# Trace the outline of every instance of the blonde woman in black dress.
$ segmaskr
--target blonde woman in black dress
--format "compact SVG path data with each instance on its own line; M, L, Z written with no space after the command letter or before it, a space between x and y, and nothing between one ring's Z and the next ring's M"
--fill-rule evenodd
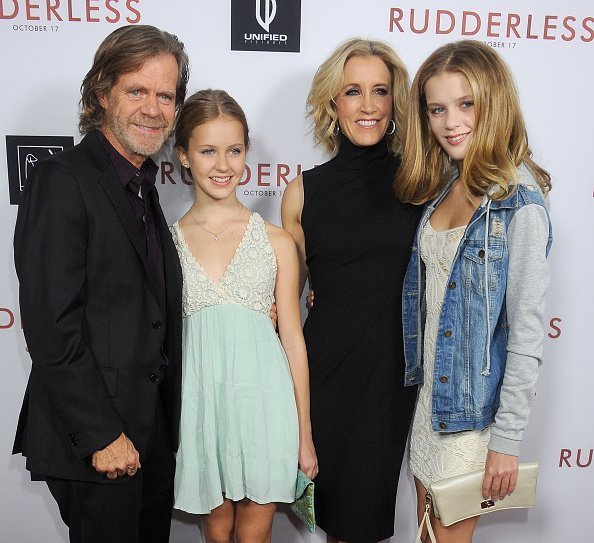
M404 369L401 316L402 282L421 210L400 203L392 194L391 183L398 166L405 102L408 90L408 75L400 59L387 44L352 38L335 50L316 72L308 99L309 113L313 121L315 138L334 156L330 161L293 179L284 193L282 208L283 225L293 236L299 249L302 287L308 274L316 298L304 327L310 370L312 428L320 469L316 482L316 513L319 526L328 533L328 542L374 543L393 536L397 484L416 393L403 387Z

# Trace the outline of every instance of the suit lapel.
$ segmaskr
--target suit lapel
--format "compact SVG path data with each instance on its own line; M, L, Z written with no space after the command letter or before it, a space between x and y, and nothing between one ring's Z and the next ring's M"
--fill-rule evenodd
M146 243L135 219L134 214L124 188L115 171L115 169L112 165L98 180L114 207L133 245L136 250L145 270L148 271L148 266L146 254Z
M145 277L157 301L161 298L158 296L159 288L156 282L154 275L149 268L147 257L147 249L146 240L140 230L124 188L111 161L107 152L95 135L91 133L85 137L81 143L86 145L95 159L95 165L102 173L97 180L111 202L133 246L142 265ZM159 204L153 207L157 215L157 209L162 218ZM152 198L150 204L154 204Z
M173 242L170 231L159 202L157 190L156 189L150 193L151 206L153 206L154 214L160 238L163 255L165 275L166 301L168 307L173 307L178 313L181 306L181 268L176 248Z

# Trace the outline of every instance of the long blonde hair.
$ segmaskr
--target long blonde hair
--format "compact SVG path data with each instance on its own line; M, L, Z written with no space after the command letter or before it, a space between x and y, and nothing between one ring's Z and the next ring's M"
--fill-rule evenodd
M371 57L376 56L382 60L390 72L392 81L391 93L393 98L393 108L392 119L396 124L396 130L394 136L388 139L390 149L394 152L398 152L402 146L403 130L406 112L406 103L409 86L409 78L408 73L403 63L397 54L390 46L383 42L358 38L351 38L340 45L318 69L313 79L310 91L307 100L307 112L313 123L313 132L316 143L321 144L329 153L334 154L338 149L340 140L335 130L337 119L335 100L344 84L344 67L348 60L355 56Z
M471 88L474 102L475 120L472 137L465 157L460 168L460 178L468 195L488 195L494 199L504 199L517 188L517 167L522 163L526 163L544 193L551 189L551 175L533 161L518 96L510 70L501 57L487 45L477 41L464 40L444 45L432 53L421 66L414 78L408 102L406 130L401 163L394 185L395 194L402 201L420 204L437 196L451 176L452 165L448 156L439 144L430 130L424 88L429 79L444 73L458 73L466 77ZM496 191L490 192L493 185L498 187Z

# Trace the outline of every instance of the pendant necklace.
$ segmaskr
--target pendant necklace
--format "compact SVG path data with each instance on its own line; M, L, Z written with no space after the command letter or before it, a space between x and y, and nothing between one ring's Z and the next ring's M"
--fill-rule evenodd
M230 225L238 219L244 207L240 201L240 208L238 213L236 217L231 221L222 229L218 232L213 232L209 230L200 224L193 214L191 207L189 211L192 218L197 225L203 230L213 236L214 241L218 241L221 234L228 229Z

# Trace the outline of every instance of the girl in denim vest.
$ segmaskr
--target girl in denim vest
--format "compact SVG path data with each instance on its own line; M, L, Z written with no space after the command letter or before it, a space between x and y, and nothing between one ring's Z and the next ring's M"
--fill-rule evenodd
M550 175L533 161L514 83L508 67L492 49L478 41L461 41L438 48L420 67L412 86L402 163L395 182L395 194L404 202L427 203L415 240L402 292L407 385L420 384L411 437L410 463L417 490L419 520L424 512L426 487L436 480L484 469L483 496L497 501L512 493L516 485L520 445L529 414L542 354L544 297L549 281L549 268L546 259L551 242L551 228L545 196L551 188ZM438 543L471 543L478 516L444 528L431 514Z

